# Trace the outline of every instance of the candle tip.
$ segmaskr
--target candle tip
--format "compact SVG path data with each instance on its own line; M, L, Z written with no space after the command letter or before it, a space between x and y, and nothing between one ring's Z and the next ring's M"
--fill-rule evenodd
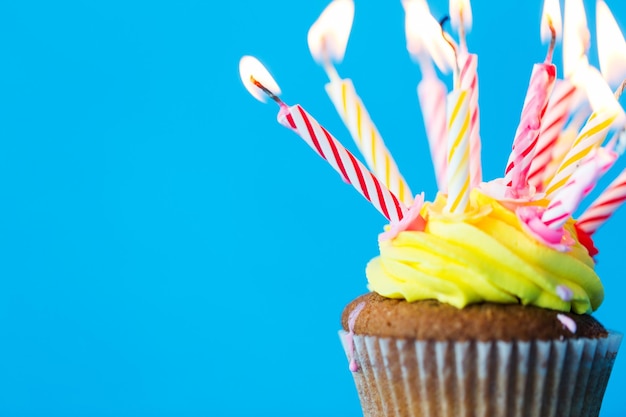
M245 87L251 95L261 102L265 102L268 97L280 104L281 100L277 97L281 92L280 88L266 68L255 57L249 56L245 56L241 58L239 65L240 75Z
M353 0L333 0L324 10L310 28L307 35L307 40L310 52L313 57L318 63L325 64L332 62L341 62L344 57L352 26L354 15L354 4Z

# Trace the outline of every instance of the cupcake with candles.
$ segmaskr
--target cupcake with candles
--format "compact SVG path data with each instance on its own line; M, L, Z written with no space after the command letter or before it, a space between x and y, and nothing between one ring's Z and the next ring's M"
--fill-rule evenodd
M552 55L560 30L560 10L558 0L545 0L541 34L550 44L545 61L534 65L512 149L501 178L486 182L482 178L480 151L477 57L469 51L464 37L472 22L469 1L451 1L450 16L457 39L443 31L422 0L405 0L408 48L425 74L418 90L440 193L430 202L421 194L413 197L351 82L340 77L332 64L343 59L354 11L351 0L334 0L309 31L309 48L329 76L328 93L362 153L369 169L299 105L289 106L279 98L279 87L258 61L250 57L242 59L240 69L245 86L258 99L270 98L280 105L279 122L296 133L390 221L378 238L380 253L365 268L370 292L350 302L343 312L341 338L365 416L597 416L622 336L606 329L590 315L603 302L604 288L595 270L593 234L626 198L625 174L620 175L576 221L572 215L621 153L626 118L603 75L589 65L566 65L565 78L557 80ZM453 70L453 89L448 93L434 68ZM599 3L598 19L613 19L605 4ZM581 96L593 111L587 118ZM598 27L613 26L613 20L598 22Z

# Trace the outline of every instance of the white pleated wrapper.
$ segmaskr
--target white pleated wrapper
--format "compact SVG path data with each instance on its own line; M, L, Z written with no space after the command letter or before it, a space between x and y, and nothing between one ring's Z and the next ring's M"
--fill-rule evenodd
M354 357L359 367L353 374L365 417L444 417L496 417L500 416L513 417L577 417L598 416L602 399L621 340L622 334L610 332L608 338L594 339L573 339L560 341L494 342L437 342L353 335ZM347 332L341 330L340 337L348 358L353 354L348 350Z

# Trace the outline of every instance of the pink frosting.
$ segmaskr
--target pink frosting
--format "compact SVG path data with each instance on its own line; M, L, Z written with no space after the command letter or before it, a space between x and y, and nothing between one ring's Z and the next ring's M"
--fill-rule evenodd
M400 221L396 222L391 222L388 230L379 235L379 242L394 239L400 232L407 231L424 231L426 223L425 219L421 216L420 212L424 203L424 193L416 195L416 196L411 207L409 207L408 211Z
M540 200L545 196L545 194L537 192L535 187L529 184L527 188L519 189L514 189L506 183L506 178L499 178L488 182L481 183L479 189L485 194L493 198L509 210L514 210L518 207L533 202Z
M547 226L541 219L545 209L537 206L521 206L516 209L517 216L526 232L542 243L556 250L563 252L568 251L575 241L565 229L561 228L554 230Z

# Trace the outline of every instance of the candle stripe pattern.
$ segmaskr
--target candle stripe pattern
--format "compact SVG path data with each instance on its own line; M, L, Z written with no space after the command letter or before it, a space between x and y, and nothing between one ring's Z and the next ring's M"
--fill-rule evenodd
M323 127L299 105L289 107L283 107L278 117L279 123L295 131L305 142L334 168L341 176L344 181L352 185L386 217L390 222L397 222L401 220L407 210L406 206L389 190L360 162L346 149Z
M448 166L447 170L448 186L448 197L446 205L446 210L451 213L458 214L465 212L469 203L469 190L470 186L469 169L469 150L470 98L468 90L454 90L448 96L447 104L448 112Z
M445 84L436 78L424 80L418 84L417 91L427 136L436 179L439 191L443 193L447 193L447 179L446 175L447 161L447 144L446 107L445 102L447 90Z
M382 138L377 130L361 100L357 94L353 84L349 79L332 82L326 85L326 90L342 120L347 127L366 163L377 177L383 181L384 185L400 199L408 207L412 202L412 195L408 185L400 173L396 163L387 149Z
M548 199L552 198L557 191L565 185L582 160L594 149L600 146L605 137L607 132L617 117L615 113L607 113L600 111L592 114L589 118L586 124L575 140L555 174L546 188L545 192Z
M526 187L528 175L538 140L542 119L548 104L548 100L554 86L556 71L555 65L549 64L536 64L533 68L529 85L523 106L522 113L505 173L505 183L510 183L513 189L522 189Z
M580 229L590 235L596 232L610 217L626 200L626 168L620 174L598 197L583 213L578 220L577 225Z
M613 164L618 154L602 148L592 150L588 156L582 161L580 166L570 177L567 183L558 191L542 216L542 221L550 228L554 230L560 229L571 216L582 200L594 187L597 181Z
M470 104L470 123L469 127L470 131L470 154L469 161L471 186L474 187L480 184L482 180L481 145L480 132L479 108L478 103L478 74L477 72L478 58L476 54L462 54L460 58L462 63L459 74L460 80L460 89L468 90L470 97L469 96Z
M574 96L576 88L572 83L566 80L559 80L556 84L552 93L549 99L547 108L542 119L541 126L534 157L531 162L528 178L529 184L534 186L540 192L544 185L546 169L552 158L552 154L560 134L567 121Z

